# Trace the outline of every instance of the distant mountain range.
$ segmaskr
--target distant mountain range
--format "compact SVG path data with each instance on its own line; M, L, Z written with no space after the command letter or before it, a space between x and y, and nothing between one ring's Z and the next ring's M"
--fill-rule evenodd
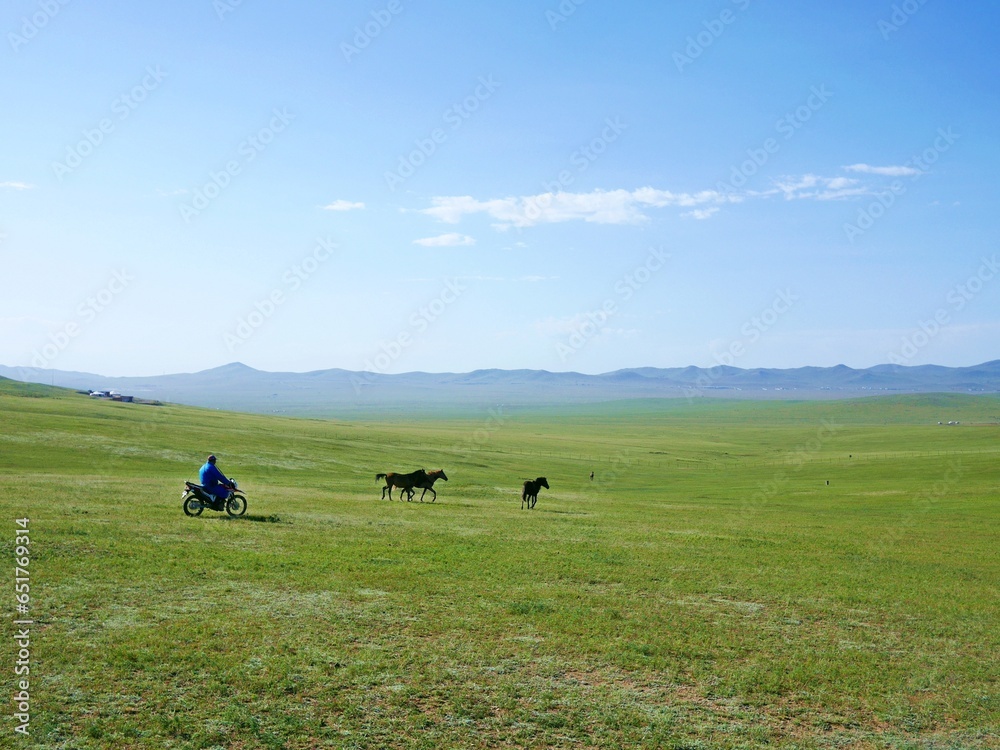
M261 372L238 362L196 373L143 377L107 377L95 374L0 365L0 376L20 381L49 384L81 390L115 390L138 398L239 411L331 416L422 408L439 410L453 408L571 404L642 398L680 398L719 397L748 399L820 399L908 393L1000 393L1000 360L969 367L883 365L857 370L845 366L784 369L742 369L733 367L633 368L596 375L535 370L478 370L467 373L431 373L379 374L332 369L301 373Z

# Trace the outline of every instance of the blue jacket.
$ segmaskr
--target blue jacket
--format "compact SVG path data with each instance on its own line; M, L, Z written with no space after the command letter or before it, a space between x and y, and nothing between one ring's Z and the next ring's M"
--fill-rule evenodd
M207 462L201 467L199 475L200 477L200 484L207 489L212 489L220 485L228 485L230 482L215 465Z

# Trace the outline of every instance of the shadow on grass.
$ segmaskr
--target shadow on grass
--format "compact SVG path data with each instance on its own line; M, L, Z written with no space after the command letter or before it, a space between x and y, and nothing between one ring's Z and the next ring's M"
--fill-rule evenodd
M216 516L214 520L230 522L239 522L243 521L263 523L290 524L291 522L283 519L279 516L275 514L267 515L260 515L249 514L241 516L233 517L226 515Z

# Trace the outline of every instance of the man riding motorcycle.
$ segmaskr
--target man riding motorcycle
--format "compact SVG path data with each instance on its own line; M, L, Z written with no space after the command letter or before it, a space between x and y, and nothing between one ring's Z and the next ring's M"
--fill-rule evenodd
M229 496L231 489L233 483L216 467L216 455L210 455L205 463L201 468L199 473L200 483L206 492L214 497L219 502L224 504Z

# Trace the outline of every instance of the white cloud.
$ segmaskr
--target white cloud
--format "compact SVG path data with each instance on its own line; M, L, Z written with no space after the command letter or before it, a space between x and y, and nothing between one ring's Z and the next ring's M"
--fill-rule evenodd
M517 241L512 244L504 246L502 249L506 251L511 251L516 249L520 249L527 248L528 244L522 241Z
M563 192L511 197L481 201L470 196L442 196L432 198L433 207L421 212L446 223L457 223L467 215L485 213L498 221L494 226L500 229L529 227L545 223L554 223L578 220L602 224L637 224L649 219L643 209L670 207L694 207L742 201L741 197L729 196L712 189L695 193L679 193L647 187L634 190L596 190L589 193L573 193Z
M693 218L697 220L704 220L708 219L721 210L718 206L713 206L705 209L696 209L683 214L681 216Z
M474 245L476 241L473 237L456 233L448 233L437 236L414 240L412 243L426 247L443 247L470 246Z
M904 166L874 166L862 163L852 165L844 166L843 169L854 172L884 176L896 177L905 176L914 176L922 174L920 170L912 167Z
M538 283L544 281L557 280L561 277L555 276L549 276L529 275L518 277L486 276L481 275L475 276L464 276L459 278L464 281L486 282L523 283Z
M6 181L4 182L0 182L0 188L12 189L20 191L31 189L35 187L34 185L18 181Z
M570 316L557 317L551 316L544 319L535 321L533 325L536 331L546 337L559 336L567 336L579 331L582 325L590 320L585 314L581 313Z
M342 199L338 199L323 207L326 210L342 212L347 211L364 209L366 205L362 202L352 202Z
M170 197L187 194L189 191L184 188L180 188L170 191L166 191L161 189L157 189L157 193L162 197Z
M765 195L780 193L788 200L812 199L817 200L831 200L859 196L871 193L870 188L860 183L858 179L843 177L825 177L812 174L807 174L802 176L792 177L785 177L775 181L776 190L760 194Z
M534 321L531 325L536 334L549 339L555 338L562 339L578 334L584 334L588 343L595 342L606 342L616 339L634 339L639 337L641 333L639 329L635 328L614 327L610 326L603 311L597 310L591 312L559 317L552 316L544 319Z
M858 178L845 176L825 176L809 173L803 175L785 176L774 181L773 187L763 190L748 190L740 193L705 190L697 192L677 192L649 187L632 190L597 190L587 193L556 192L482 200L469 196L437 196L432 198L432 206L419 212L445 223L457 224L470 215L485 214L495 220L494 227L500 230L530 227L540 224L579 221L603 224L638 224L649 220L649 210L670 207L686 209L681 216L698 220L707 220L719 212L724 205L741 203L748 200L783 197L787 200L808 200L825 201L845 199L875 194L875 186ZM871 167L867 165L854 165L844 168L855 172L880 175L909 175L916 171L908 167Z

